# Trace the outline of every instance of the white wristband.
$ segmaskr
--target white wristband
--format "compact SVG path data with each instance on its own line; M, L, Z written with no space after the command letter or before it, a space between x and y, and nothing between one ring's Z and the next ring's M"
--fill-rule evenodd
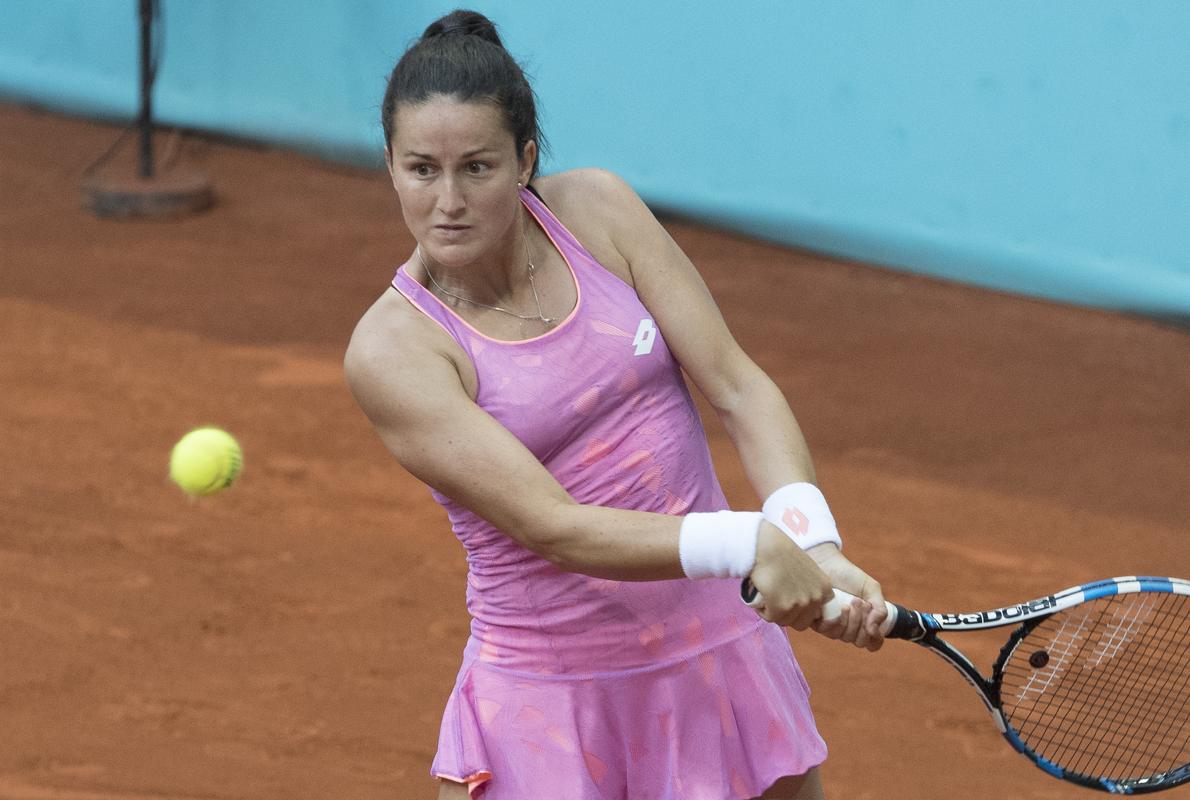
M679 555L683 572L690 578L732 577L743 578L750 574L755 564L758 534L763 515L759 512L714 511L685 514L681 525L679 543Z
M810 483L800 482L786 485L773 492L763 505L763 513L766 520L781 530L804 550L817 545L830 542L842 549L842 542L834 519L820 490Z

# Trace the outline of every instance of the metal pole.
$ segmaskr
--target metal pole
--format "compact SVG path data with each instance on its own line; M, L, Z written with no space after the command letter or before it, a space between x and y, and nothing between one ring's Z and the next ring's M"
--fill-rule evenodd
M141 41L140 56L140 116L139 121L140 133L139 176L146 179L153 177L152 119L151 93L153 80L151 60L152 56L151 27L153 10L152 5L153 0L139 0L140 32Z

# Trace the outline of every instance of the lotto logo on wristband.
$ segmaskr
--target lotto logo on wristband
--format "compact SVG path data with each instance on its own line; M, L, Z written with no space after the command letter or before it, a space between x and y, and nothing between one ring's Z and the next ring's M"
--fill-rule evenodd
M842 544L832 515L821 492L814 485L804 482L798 482L781 487L772 493L763 503L763 512L767 520L778 528L803 549L808 549L824 543L833 543L841 548Z
M810 522L808 517L796 507L790 507L785 509L781 517L781 522L788 533L797 536L805 536L809 531Z

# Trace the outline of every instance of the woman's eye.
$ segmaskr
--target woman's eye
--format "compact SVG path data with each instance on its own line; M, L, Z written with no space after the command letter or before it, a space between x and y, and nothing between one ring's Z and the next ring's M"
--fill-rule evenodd
M418 177L427 177L433 172L430 166L426 164L417 164L412 169L413 173Z
M471 162L468 166L468 171L472 174L481 174L488 169L488 164L481 162Z

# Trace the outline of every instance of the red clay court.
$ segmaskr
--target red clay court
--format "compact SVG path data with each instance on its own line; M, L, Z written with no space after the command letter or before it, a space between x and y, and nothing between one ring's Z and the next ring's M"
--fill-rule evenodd
M172 222L100 222L81 207L79 185L84 168L115 139L117 127L0 105L0 444L7 455L0 497L0 793L2 800L371 800L436 797L428 772L440 716L466 640L463 552L427 491L392 461L345 389L339 361L353 326L412 247L386 176L274 150L192 139L183 147L213 177L220 203L206 214ZM671 221L669 229L698 265L742 344L783 387L805 432L852 558L879 577L891 599L927 610L971 610L1022 600L1092 579L1129 574L1190 575L1190 336L1150 320L1024 299L811 255ZM943 663L919 648L895 641L873 656L803 633L793 638L831 754L823 772L833 800L1054 799L1094 796L1043 774L1002 742L974 693ZM169 448L189 428L210 422L229 429L245 446L245 473L226 494L191 503L165 478ZM723 486L737 508L758 505L714 415L705 417ZM986 669L1004 636L992 632L983 648L961 641Z

